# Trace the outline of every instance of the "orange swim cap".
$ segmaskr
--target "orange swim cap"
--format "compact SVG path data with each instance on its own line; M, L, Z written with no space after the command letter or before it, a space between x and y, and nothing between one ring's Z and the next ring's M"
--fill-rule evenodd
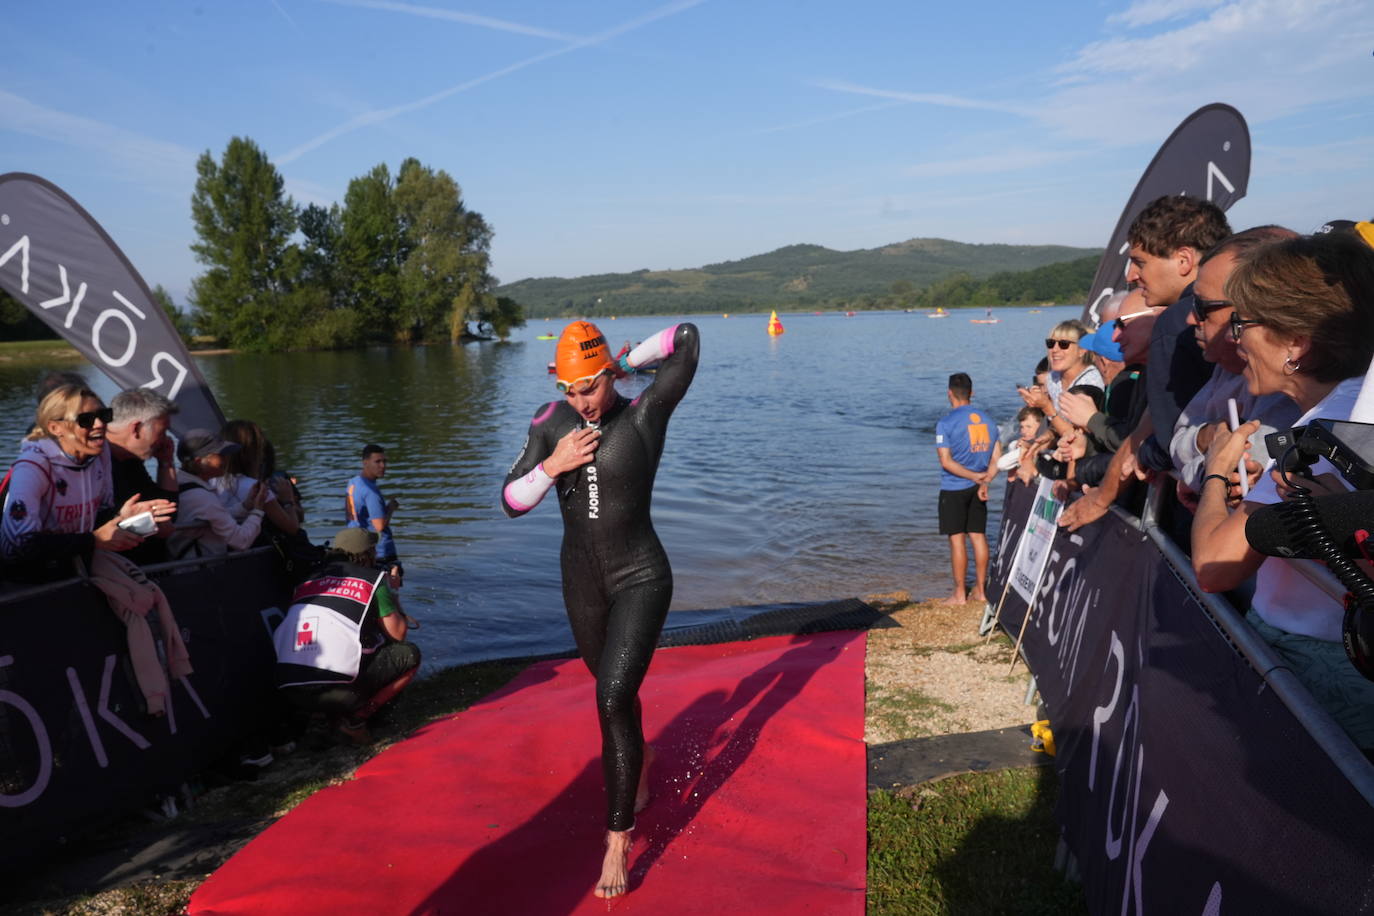
M555 363L555 374L558 381L566 385L595 376L600 372L614 367L609 347L603 334L595 325L584 321L576 321L567 326L562 333L556 346Z

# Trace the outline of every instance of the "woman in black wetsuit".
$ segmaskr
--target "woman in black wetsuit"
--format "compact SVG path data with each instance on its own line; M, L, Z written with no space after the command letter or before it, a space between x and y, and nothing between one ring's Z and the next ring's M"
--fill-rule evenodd
M657 333L615 362L602 333L589 322L574 322L564 330L557 347L555 369L564 400L547 403L533 418L525 445L510 471L501 497L504 511L513 518L530 510L555 486L564 521L561 564L565 604L579 654L596 678L608 807L607 851L595 892L598 897L616 897L627 890L627 864L635 813L648 802L647 772L652 752L644 742L638 690L646 673L672 597L672 571L649 517L652 489L671 414L693 380L700 348L696 326L686 322ZM661 359L655 381L632 402L615 392L614 377Z

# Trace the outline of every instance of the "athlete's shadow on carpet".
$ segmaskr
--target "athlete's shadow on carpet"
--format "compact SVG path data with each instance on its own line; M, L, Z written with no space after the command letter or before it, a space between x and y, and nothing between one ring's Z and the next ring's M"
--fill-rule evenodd
M651 780L654 799L638 817L630 880L630 896L707 803L749 757L769 719L795 698L821 665L830 663L845 646L835 646L832 656L817 663L809 646L814 636L794 636L794 648L740 680L732 689L706 692L659 730L653 730L652 705L646 715L649 740L658 753ZM588 901L601 863L604 832L604 797L600 759L594 759L542 809L522 825L474 852L414 913L429 914L464 911L494 914L569 914ZM511 877L493 895L493 874ZM805 666L796 664L805 655L812 658ZM742 720L733 721L747 707Z

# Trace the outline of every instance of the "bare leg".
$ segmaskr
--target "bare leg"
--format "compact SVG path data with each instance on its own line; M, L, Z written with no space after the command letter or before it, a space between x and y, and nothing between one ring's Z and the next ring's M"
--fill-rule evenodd
M974 590L970 597L972 601L980 602L987 601L984 588L989 559L989 550L985 533L970 532L968 536L972 542L975 565L975 579Z
M963 604L967 602L965 580L967 565L967 555L963 534L948 535L950 544L952 573L954 584L954 590L950 597L945 600L945 604Z
M635 801L634 812L637 814L646 808L651 800L651 793L649 787L649 774L651 765L656 754L652 747L646 742L643 746L643 759Z
M631 831L607 831L606 850L601 874L594 891L594 895L599 898L611 898L625 894L628 889L628 858L632 844Z

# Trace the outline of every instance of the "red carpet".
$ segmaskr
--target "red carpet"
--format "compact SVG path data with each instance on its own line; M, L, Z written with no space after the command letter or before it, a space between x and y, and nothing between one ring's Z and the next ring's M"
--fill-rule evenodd
M330 914L513 914L517 916L607 912L607 903L590 894L599 872L605 815L592 678L578 660L537 664L477 707L426 728L367 763L350 783L321 790L253 841L205 882L191 899L191 914ZM642 691L646 735L659 753L651 779L655 800L639 816L631 862L631 892L613 902L612 910L671 916L728 912L863 914L866 873L866 784L864 743L864 633L844 632L658 651Z

